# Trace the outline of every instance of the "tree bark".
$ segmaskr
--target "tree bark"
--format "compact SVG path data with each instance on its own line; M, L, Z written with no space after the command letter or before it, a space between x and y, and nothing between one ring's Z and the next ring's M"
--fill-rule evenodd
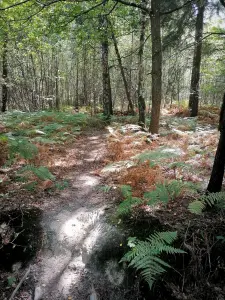
M143 94L143 83L144 77L143 79L144 72L143 61L144 41L145 36L146 20L146 12L142 11L141 12L141 18L140 23L141 27L140 36L140 42L138 56L138 82L137 95L138 99L139 117L138 124L142 126L146 125L145 124L145 108L146 110L145 100ZM142 5L146 5L146 1L144 0L142 0Z
M225 95L224 93L223 101L220 113L220 119L219 124L220 136L214 161L213 167L211 175L207 189L208 192L213 193L221 191L224 174L225 162L225 154L224 156L225 150Z
M129 106L130 111L133 116L134 114L134 107L131 98L130 92L124 70L122 63L122 61L118 47L118 44L115 36L113 30L112 25L111 28L111 32L112 38L114 45L115 51L117 58L123 81L126 95Z
M77 110L79 110L79 58L78 53L77 51L76 64L76 90L75 95L74 108Z
M151 0L151 15L150 13L151 21L151 27L152 49L152 101L151 118L149 131L152 133L158 133L159 129L160 108L161 104L162 92L162 55L161 34L160 11L160 0Z
M102 57L102 68L103 98L103 113L107 119L113 114L112 101L111 88L110 77L108 59L109 61L109 55L108 34L107 30L108 24L106 15L101 17L101 22L100 22L104 32L103 33L101 45Z
M225 8L225 0L220 0L221 6L222 4Z
M202 47L203 27L205 4L205 0L204 1L200 1L200 3L195 5L199 6L198 7L198 11L196 19L195 32L195 43L193 61L192 67L191 82L190 90L189 103L190 117L194 117L198 115L199 95L199 91L200 71L201 61Z
M7 48L8 40L6 35L3 45L2 63L2 76L3 80L2 87L2 106L1 111L4 112L6 111L8 99L8 89L7 85L8 73L8 69Z
M59 67L58 56L58 52L56 49L57 53L56 51L55 62L55 104L56 110L60 111L60 106L59 89Z
M83 81L82 79L83 83L83 101L82 105L87 106L88 106L88 87L87 72L88 56L87 47L88 46L84 45L83 50Z

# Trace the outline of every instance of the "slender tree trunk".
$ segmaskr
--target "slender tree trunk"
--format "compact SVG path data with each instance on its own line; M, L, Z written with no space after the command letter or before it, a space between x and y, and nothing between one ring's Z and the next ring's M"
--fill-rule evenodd
M58 57L58 53L57 51L55 58L55 97L56 101L55 102L56 110L60 111L60 106L59 89L59 66Z
M207 189L207 191L211 193L214 192L219 192L221 189L224 175L225 161L225 154L224 156L225 150L225 95L224 93L223 101L220 114L219 128L220 132L220 136L215 157L212 171L209 183Z
M108 35L107 37L108 29L107 31L108 24L106 16L102 16L101 19L101 25L104 31L103 33L101 45L102 57L102 65L103 95L103 112L107 119L111 117L109 116L113 114L112 103L111 86L110 79L109 66L108 62L109 58L109 54Z
M131 114L134 115L134 107L131 98L130 92L124 70L122 63L122 61L118 47L117 39L116 38L114 34L112 26L111 27L111 32L112 38L114 45L115 51L117 58L123 81L126 95L130 110Z
M139 114L139 118L138 122L141 126L145 125L145 108L146 110L145 100L143 94L143 85L144 77L143 79L144 72L143 61L144 41L145 37L146 19L146 14L143 10L141 13L141 19L140 21L141 25L140 38L140 42L138 56L138 85L137 92L138 102ZM146 5L146 1L144 0L142 0L142 5Z
M133 85L132 87L133 80L132 82L133 76L132 77L133 69L132 71L133 65L134 56L135 55L131 54L129 59L128 60L129 67L128 78L128 88L130 92L130 96L131 102L132 102L134 107L134 112L135 110L135 103L136 105L138 103L133 102L137 100L133 97L132 96L132 91ZM132 32L131 35L131 47L130 52L133 53L135 52L134 46L135 48L134 37L134 32ZM129 104L128 102L128 104L128 112L130 107ZM132 99L133 98L135 99ZM137 105L136 106L137 108Z
M3 112L7 111L6 110L8 99L8 89L7 85L8 73L8 63L7 52L7 48L8 40L6 35L3 45L2 63L2 76L3 80L2 87L2 106L1 111Z
M77 109L78 111L79 107L79 58L77 53L76 68L76 93L74 106L76 110Z
M87 70L88 58L87 45L84 45L83 50L83 81L82 79L83 83L83 104L84 106L88 106L88 90L87 83L88 85L87 76Z
M192 68L191 81L190 92L189 101L190 117L194 117L198 115L199 93L200 70L201 62L202 47L203 27L205 4L205 0L204 1L200 1L199 4L197 2L198 9L197 18L196 16L195 35L195 43L193 61Z
M96 104L97 97L96 88L97 80L96 76L97 64L96 66L97 58L97 54L95 46L93 50L92 63L92 77L91 75L92 80L91 84L92 90L91 105L91 110L92 110L95 115L96 113Z
M151 118L149 131L152 133L158 133L159 129L160 108L161 104L162 92L162 55L161 34L160 11L160 0L151 0L151 27L152 49L152 101Z

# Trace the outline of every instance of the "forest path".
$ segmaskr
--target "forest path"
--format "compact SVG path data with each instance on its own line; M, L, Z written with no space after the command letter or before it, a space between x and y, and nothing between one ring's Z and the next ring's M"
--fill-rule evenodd
M106 152L106 135L104 131L92 134L88 134L80 139L75 144L75 150L76 164L71 172L66 176L70 181L70 187L61 192L59 196L45 199L45 208L43 213L42 224L44 232L44 237L42 243L42 249L38 258L38 262L32 266L33 274L36 282L35 287L34 300L45 299L80 299L78 300L88 299L93 292L92 288L103 284L108 274L109 280L114 281L115 285L120 284L123 279L123 275L120 270L114 271L115 277L110 276L111 272L107 266L102 273L93 275L89 268L86 268L87 264L92 264L90 256L95 249L103 249L105 244L109 245L112 240L114 233L118 238L118 234L113 226L109 225L105 220L105 210L110 207L106 194L96 188L100 184L101 178L93 173L94 170L103 167L104 160L104 156ZM121 296L112 295L109 299L122 299ZM112 268L117 269L117 262L115 259L115 263L111 263Z

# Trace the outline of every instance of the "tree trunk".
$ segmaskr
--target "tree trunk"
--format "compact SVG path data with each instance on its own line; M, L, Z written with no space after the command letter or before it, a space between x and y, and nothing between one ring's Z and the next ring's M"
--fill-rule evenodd
M102 16L101 21L101 25L103 29L103 33L101 46L102 56L102 70L103 90L103 113L107 119L111 117L109 116L113 114L112 103L111 86L110 79L110 75L109 70L108 59L109 53L108 55L109 50L108 41L107 30L108 24L106 16Z
M87 74L87 70L88 58L87 45L84 45L83 50L83 80L82 79L83 85L83 94L82 92L83 96L83 101L82 105L86 106L87 108L88 104L88 88L87 84L88 86Z
M198 11L196 19L195 32L195 41L194 54L192 67L191 82L190 90L189 103L190 117L194 117L198 115L199 93L200 70L201 62L202 47L203 27L204 15L205 5L205 1L200 1L200 3L196 5L198 6Z
M126 95L129 106L130 111L133 116L134 114L134 107L131 98L130 92L124 70L122 63L122 62L116 38L114 34L112 26L111 27L111 33L114 45L115 51L117 58L123 81Z
M219 128L220 132L220 136L215 157L212 171L209 183L207 189L208 192L212 193L218 192L221 190L222 186L225 164L225 154L224 156L225 150L225 95L224 93L223 101L220 114Z
M2 87L2 106L1 111L4 112L6 111L7 104L8 98L8 89L7 85L8 71L8 67L7 50L7 46L8 40L7 42L7 37L6 35L3 45L2 63L2 76L3 80Z
M76 92L74 106L76 110L79 110L79 58L77 53L76 66Z
M151 118L149 131L152 133L158 133L159 129L160 108L161 104L162 92L162 55L161 34L160 11L160 0L151 0L151 15L150 13L151 21L151 27L152 49L152 101Z
M141 25L140 38L140 42L138 56L138 84L137 93L138 101L139 115L139 119L138 121L139 125L144 126L145 124L145 108L146 110L145 100L143 94L143 82L144 78L143 77L144 73L143 62L144 40L145 36L146 18L146 13L143 11L141 11L141 19L140 21ZM146 1L144 0L142 0L142 5L146 5Z
M221 6L222 4L225 8L225 0L220 0Z
M60 111L60 106L59 89L59 66L58 57L58 53L57 51L55 58L55 102L56 110Z

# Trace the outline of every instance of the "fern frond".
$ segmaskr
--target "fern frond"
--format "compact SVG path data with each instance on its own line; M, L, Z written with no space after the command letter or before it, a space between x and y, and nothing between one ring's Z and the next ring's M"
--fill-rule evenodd
M156 161L158 162L164 159L165 159L178 156L179 154L173 151L168 151L171 150L163 147L160 148L156 150L158 151L146 151L142 153L135 156L136 160L137 159L142 163L146 161Z
M170 199L170 195L166 185L164 184L157 184L156 186L156 190L157 196L159 199L159 201L166 205L166 203L167 205Z
M38 153L38 149L35 145L24 138L9 138L9 148L10 156L11 160L15 155L15 154L19 154L22 158L26 159L30 159L34 158L37 154Z
M124 215L126 215L130 213L133 207L134 206L142 203L142 199L135 197L130 197L126 199L120 203L117 210L117 214L121 216Z
M150 236L147 240L148 241L153 245L157 243L157 244L162 243L160 244L168 243L166 244L171 244L176 240L177 236L177 232L171 232L165 231L167 232L157 232L151 235Z
M156 185L156 189L154 191L148 192L145 193L144 196L145 199L150 199L150 202L149 200L148 205L154 205L158 203L162 203L165 205L167 205L170 200L173 200L178 197L181 193L184 187L184 186L183 182L176 180L172 180L174 181L161 183Z
M205 203L201 201L197 200L189 204L188 209L191 213L197 214L201 214L205 207Z
M19 173L23 173L27 171L29 172L29 171L36 175L39 179L44 180L54 180L55 178L53 174L49 171L47 167L42 166L38 167L36 167L32 165L27 165L21 169Z
M121 191L124 198L128 198L132 196L132 189L130 185L122 185L121 187Z
M165 272L166 272L166 268L172 267L158 256L163 252L170 254L185 253L183 250L172 247L171 245L177 237L177 232L156 232L149 237L146 241L142 241L132 238L134 243L131 243L132 249L125 254L121 261L129 261L129 266L141 271L140 272L144 279L148 284L151 290L153 284L158 277Z
M199 198L199 200L193 201L193 202L189 204L188 209L191 213L197 214L201 214L206 207L206 206L210 206L211 207L215 206L219 208L225 208L225 192L219 192L217 193L211 193L207 195L204 195Z
M211 193L207 195L204 195L199 199L204 202L208 205L212 207L213 206L218 204L219 205L225 203L225 192L219 192L215 193Z

